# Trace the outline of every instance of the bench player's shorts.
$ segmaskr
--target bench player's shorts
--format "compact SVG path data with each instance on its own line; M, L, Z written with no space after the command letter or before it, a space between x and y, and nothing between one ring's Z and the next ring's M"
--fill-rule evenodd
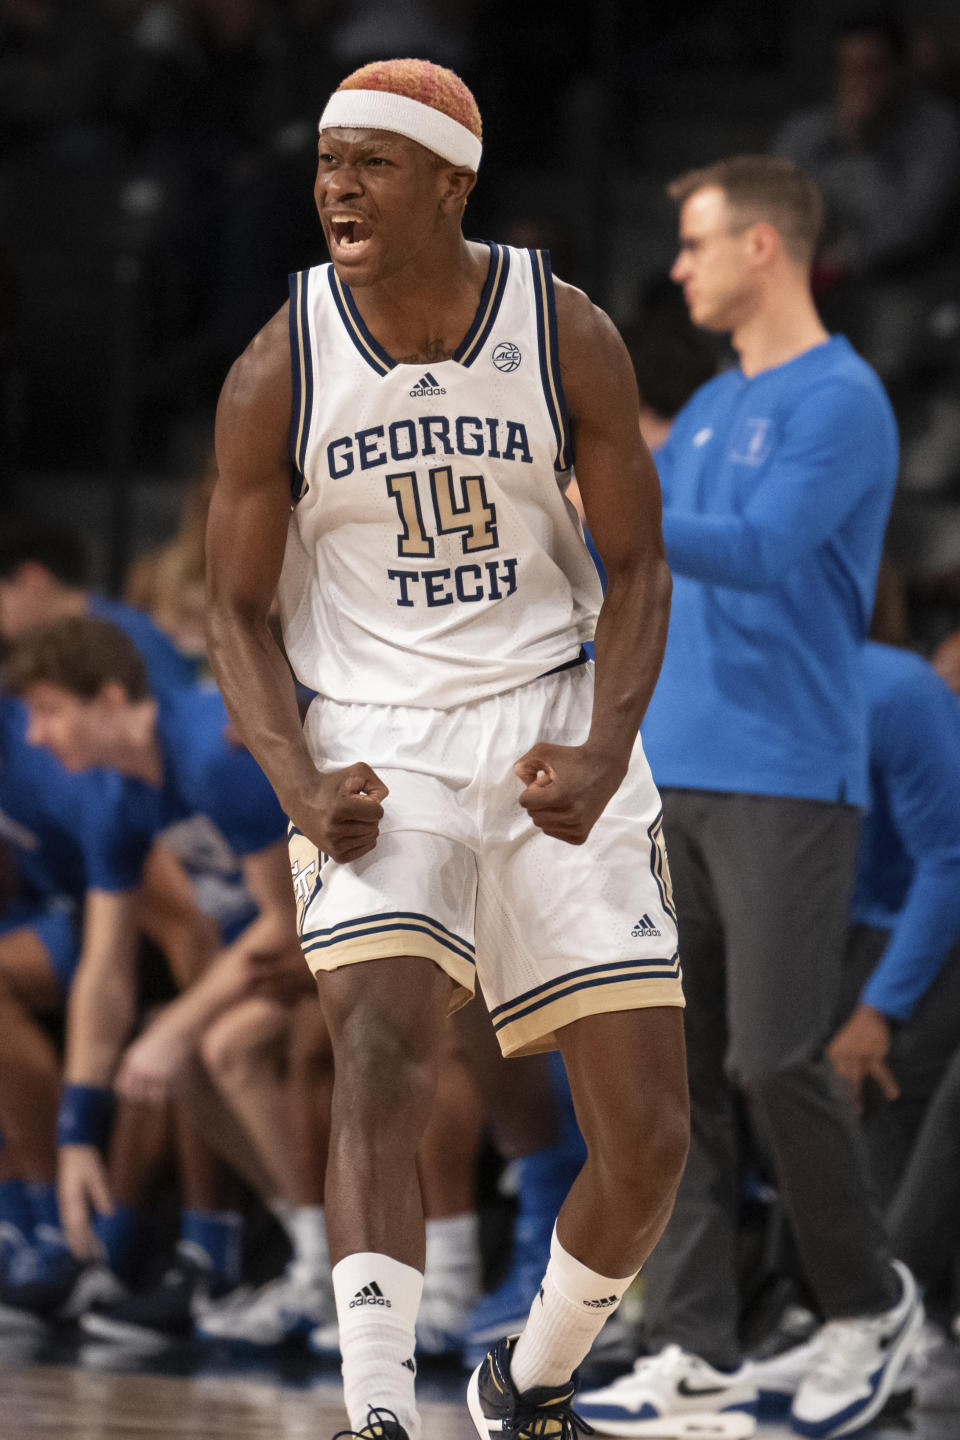
M555 1030L585 1015L644 1007L683 1004L674 913L659 797L637 738L627 775L582 847L543 835L517 802L523 787L511 767L534 743L583 744L591 722L593 663L549 675L506 693L447 710L337 703L318 696L306 717L306 740L321 769L337 769L365 760L389 787L376 848L357 862L339 865L292 828L290 850L302 946L313 973L367 960L402 955L425 956L440 965L456 984L452 1009L467 1001L478 977L504 1054L533 1053L555 1047Z
M0 936L6 936L20 930L28 930L34 933L43 947L60 988L65 996L69 993L80 956L80 943L74 907L66 901L53 900L49 902L38 901L16 902L0 916Z

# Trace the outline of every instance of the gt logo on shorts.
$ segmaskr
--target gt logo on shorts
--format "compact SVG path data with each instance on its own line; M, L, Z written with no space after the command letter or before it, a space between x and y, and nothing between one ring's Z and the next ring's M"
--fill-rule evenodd
M298 934L302 934L305 915L310 902L323 885L321 874L325 858L307 837L291 825L288 831L288 848L291 865L291 874L296 905Z

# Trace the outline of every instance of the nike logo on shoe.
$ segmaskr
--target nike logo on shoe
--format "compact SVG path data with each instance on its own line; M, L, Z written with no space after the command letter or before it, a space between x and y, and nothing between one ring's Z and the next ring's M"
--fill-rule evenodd
M696 1387L691 1386L687 1378L683 1377L677 1384L677 1393L686 1398L695 1398L726 1393L728 1386Z

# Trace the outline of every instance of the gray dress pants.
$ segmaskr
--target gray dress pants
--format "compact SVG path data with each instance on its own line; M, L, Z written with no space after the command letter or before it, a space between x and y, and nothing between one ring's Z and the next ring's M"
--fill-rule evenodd
M664 827L678 915L692 1109L691 1151L672 1220L645 1268L645 1329L652 1351L673 1342L726 1369L740 1363L737 1263L740 1166L734 1093L742 1094L758 1136L771 1158L807 1280L827 1318L870 1314L892 1306L900 1294L879 1209L870 1191L855 1115L822 1054L837 1008L859 824L856 809L835 802L664 788Z

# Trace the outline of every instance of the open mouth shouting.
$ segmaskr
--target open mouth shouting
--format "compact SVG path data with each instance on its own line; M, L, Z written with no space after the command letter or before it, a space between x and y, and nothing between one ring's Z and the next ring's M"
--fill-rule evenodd
M344 212L334 212L328 216L330 238L341 256L354 258L362 254L372 236L372 227L361 217Z

